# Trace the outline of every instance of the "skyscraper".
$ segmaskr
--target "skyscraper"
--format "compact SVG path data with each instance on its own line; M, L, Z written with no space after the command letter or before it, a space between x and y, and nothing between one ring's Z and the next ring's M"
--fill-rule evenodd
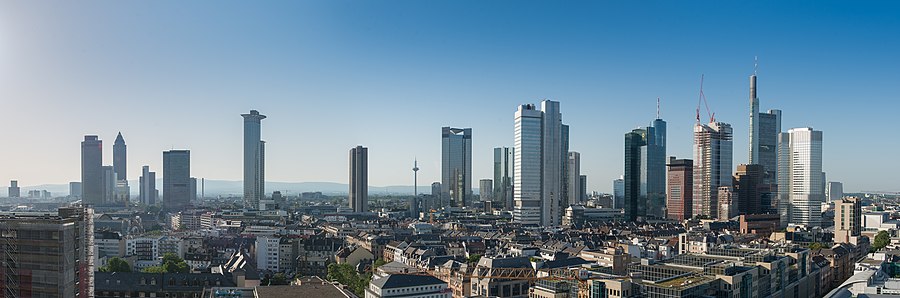
M718 214L717 218L721 220L726 221L738 215L737 208L738 201L739 199L738 195L731 186L720 186L718 189L717 199L718 201Z
M190 203L191 196L190 191L191 186L190 163L190 150L171 150L163 152L163 209L172 212L176 212L183 211Z
M493 179L494 193L493 197L494 201L492 205L500 207L504 210L512 210L513 204L513 181L514 179L512 162L514 161L514 148L504 147L498 147L494 149L494 175Z
M69 196L75 198L80 198L82 193L82 183L80 182L70 182L69 185Z
M515 114L515 123L514 178L513 184L514 198L513 217L516 222L549 226L560 225L562 207L560 203L562 193L563 171L563 137L562 118L559 108L559 102L543 100L539 111L533 104L520 105Z
M465 207L472 193L471 187L472 163L472 128L460 128L442 127L442 200L448 200L449 206L456 207Z
M582 195L582 190L580 168L580 153L572 151L573 152L568 152L566 169L567 183L566 192L567 196L566 201L566 206L582 203L584 199Z
M113 166L102 166L103 180L103 203L110 203L116 201L116 175Z
M350 206L354 212L368 212L367 193L367 148L362 146L358 146L351 149L349 161L350 165L349 170L349 194L348 199Z
M645 138L646 144L641 153L641 194L647 196L647 215L656 218L666 218L666 142L667 126L666 122L657 115L657 119L655 119L647 129L647 134Z
M639 218L646 217L647 205L648 205L646 195L642 195L642 179L641 153L646 144L645 139L646 133L646 129L636 129L626 134L624 143L625 149L624 162L625 166L624 171L624 192L623 207L626 221L635 221Z
M121 133L119 132L114 142L113 149L113 168L116 176L116 180L122 180L127 181L127 162L126 145Z
M146 165L142 167L142 174L139 180L140 188L139 193L140 197L139 200L141 204L148 205L152 205L156 204L158 192L156 188L156 173L149 170L149 166Z
M96 135L86 135L81 145L82 169L81 177L82 185L82 201L84 204L91 205L101 204L104 199L103 168L102 170L102 141Z
M827 200L832 201L839 201L843 197L843 193L842 182L837 182L831 181L826 183L826 196Z
M241 114L244 120L244 146L243 183L245 208L258 209L260 201L265 198L265 187L264 170L265 158L264 154L265 146L263 141L261 141L261 121L267 117L261 114L256 110L251 110L249 114Z
M625 186L624 175L619 178L613 180L613 207L616 208L620 208L620 209L624 208Z
M579 193L580 202L583 203L588 200L587 183L587 176L585 175L580 175L579 178L580 181L579 186L580 186Z
M690 159L677 159L671 156L668 163L667 192L667 218L681 221L693 217L693 206L692 202L693 198L693 161Z
M777 165L777 156L778 134L781 133L781 110L770 110L766 113L759 113L759 99L757 95L757 77L755 71L750 77L750 124L749 163L762 165L764 172L764 183L768 185L774 184L776 179Z
M763 202L763 198L768 196L768 187L764 182L765 174L763 165L753 164L741 164L737 166L737 172L734 174L733 181L734 190L737 195L737 213L747 215L756 214L763 214L770 210L770 202Z
M694 209L693 214L717 218L718 214L718 191L719 187L732 185L732 164L733 152L732 129L729 124L720 122L712 122L707 125L696 122L694 129L694 142L693 198Z
M786 219L787 223L811 226L822 226L821 206L825 201L825 197L822 170L822 145L823 135L821 131L817 131L808 128L795 128L786 133L782 133L780 137L779 152L780 168L778 172L780 213L785 212L781 219Z
M16 180L11 180L10 182L10 186L8 189L8 197L11 198L16 198L20 197L20 189L18 185L18 181Z
M490 179L481 179L479 182L479 189L480 201L485 202L493 202L493 181Z

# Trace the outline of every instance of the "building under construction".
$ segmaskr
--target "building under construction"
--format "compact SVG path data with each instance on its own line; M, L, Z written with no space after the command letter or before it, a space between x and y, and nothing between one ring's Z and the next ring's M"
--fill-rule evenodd
M0 291L4 297L93 297L93 210L88 208L70 207L59 209L57 214L0 214L0 256L2 263L0 270Z

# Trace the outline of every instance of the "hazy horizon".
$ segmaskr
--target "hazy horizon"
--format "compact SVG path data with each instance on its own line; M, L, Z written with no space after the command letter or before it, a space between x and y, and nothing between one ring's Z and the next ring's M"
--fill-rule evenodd
M111 164L113 139L121 131L128 148L128 179L136 180L145 164L162 177L162 150L191 149L192 177L241 182L242 172L242 114L254 108L269 117L262 121L262 139L266 141L266 178L270 181L347 183L349 149L359 144L369 148L369 185L413 185L412 160L418 159L420 189L440 180L441 126L473 128L473 189L479 179L492 178L492 147L513 146L513 114L518 105L549 99L559 101L564 123L571 126L570 150L582 153L581 173L588 176L588 191L611 192L612 181L623 173L623 135L635 127L648 125L656 116L656 98L661 97L661 117L668 122L668 155L689 159L701 74L705 75L704 92L717 119L734 127L734 167L748 160L749 75L754 72L754 57L758 57L760 110L782 109L784 130L808 126L824 132L824 167L829 181L842 181L847 192L900 190L892 173L899 164L896 114L900 107L895 86L900 82L900 18L896 17L900 2L874 2L867 6L839 2L785 3L774 1L727 3L707 1L654 3L564 2L277 1L257 3L235 1L205 2L8 1L0 3L0 103L4 108L5 140L0 158L0 194L11 179L23 186L80 181L80 143L85 135L98 135L104 142L104 165Z

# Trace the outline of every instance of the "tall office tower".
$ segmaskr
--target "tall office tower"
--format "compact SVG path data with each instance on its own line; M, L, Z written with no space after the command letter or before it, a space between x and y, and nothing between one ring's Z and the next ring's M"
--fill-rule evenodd
M253 209L259 208L260 200L265 199L265 188L264 169L265 159L264 152L265 146L263 141L261 141L261 121L267 117L261 114L256 110L251 110L249 114L241 114L244 120L244 146L243 181L244 199L245 207Z
M349 194L348 199L350 206L354 212L368 212L367 193L367 148L362 146L358 146L350 150L350 157L349 161L350 165L349 170Z
M10 186L8 189L8 197L11 198L16 198L20 197L20 189L18 185L18 181L16 180L11 180L10 182Z
M693 153L694 158L693 183L693 193L694 215L707 216L711 218L718 218L718 188L722 186L732 186L732 165L733 151L732 129L729 124L720 122L712 122L707 125L699 123L695 123Z
M825 201L825 197L822 179L822 152L823 132L808 128L795 128L781 134L779 148L779 167L778 176L779 202L780 212L785 212L781 218L788 223L813 227L822 225L821 206Z
M149 206L157 203L157 196L158 192L156 188L156 173L149 170L149 166L142 166L142 175L139 182L140 186L139 194L140 198L139 200L141 204Z
M579 178L579 189L578 193L579 193L578 197L580 202L583 203L588 200L587 185L587 176L585 175L580 175Z
M479 189L480 201L485 202L493 202L493 181L490 179L481 179L479 182Z
M59 209L56 216L17 214L13 217L0 217L0 228L4 235L2 271L0 284L3 288L3 297L94 297L93 286L93 211L89 209L72 207Z
M130 187L126 180L116 180L115 183L115 193L113 202L120 203L126 203L130 202Z
M194 203L197 199L197 179L191 176L190 181L190 191L189 189L190 197L190 201Z
M657 117L647 129L648 135L646 138L647 147L642 149L642 194L646 194L648 203L647 215L658 218L664 218L667 216L666 207L666 175L667 150L666 146L667 132L667 123L659 117L659 107L657 110Z
M466 206L472 193L471 187L472 159L472 128L460 128L442 127L442 200L447 201L451 207L462 207Z
M102 166L103 180L103 203L108 203L115 202L116 198L116 181L117 181L113 166Z
M570 193L577 191L577 189L569 189L570 183L571 183L569 173L569 126L565 124L561 124L561 142L562 148L560 151L561 155L560 159L561 163L561 179L560 183L561 189L558 209L560 213L559 218L563 218L565 209L570 206L569 201Z
M442 190L442 186L440 182L433 182L431 186L432 189L431 194L433 196L437 198L440 196Z
M572 151L574 152L568 152L566 170L567 172L565 176L567 176L566 183L566 196L565 200L567 208L570 205L579 204L583 202L580 168L580 153Z
M690 219L693 215L692 193L693 189L693 161L690 159L677 159L671 156L668 163L667 192L667 218L681 221L686 219Z
M763 202L764 197L767 197L768 186L764 182L765 174L763 165L753 164L748 165L744 164L739 164L736 172L733 177L733 182L734 190L737 194L737 210L739 214L751 215L752 214L764 214L768 211L771 202Z
M858 197L849 197L847 198L842 198L835 202L834 233L834 243L849 243L856 244L857 237L861 236L861 203Z
M187 206L191 204L190 200L191 196L190 191L191 178L190 171L190 150L171 150L163 152L163 209L170 212L176 212L183 211Z
M563 138L562 118L559 108L559 102L543 100L539 111L533 104L520 105L515 114L514 180L513 184L514 198L513 217L516 222L548 226L559 225L561 221L562 182L564 174L563 169Z
M739 195L735 192L731 186L722 186L718 188L718 192L717 196L718 200L718 214L717 218L721 220L726 221L738 215L737 206L739 198Z
M512 210L513 202L513 182L514 178L512 161L514 161L514 148L504 147L494 148L494 174L493 181L494 191L493 200L494 198L493 206L502 207L503 210Z
M113 149L113 168L116 175L116 180L122 180L127 181L127 165L126 167L127 161L126 145L121 133L119 132L114 142Z
M613 207L615 208L624 209L625 185L624 176L620 176L620 178L613 180Z
M843 196L842 182L838 182L830 181L832 182L827 182L826 187L826 197L828 201L839 201Z
M757 95L757 77L755 71L750 77L750 127L749 160L749 164L758 164L763 166L764 174L764 184L771 185L775 184L777 168L777 154L778 134L781 133L781 110L770 110L766 113L759 113L759 99Z
M642 195L641 189L647 189L643 187L642 178L642 171L641 153L646 144L644 138L646 135L646 129L637 129L625 134L624 144L625 148L624 191L623 207L626 221L634 221L646 217L648 204L646 195Z
M96 135L86 135L81 145L82 169L81 175L82 189L82 203L89 205L93 205L102 203L104 199L104 190L102 162L102 141Z
M69 185L69 196L75 198L80 198L82 193L82 183L80 182L70 182Z

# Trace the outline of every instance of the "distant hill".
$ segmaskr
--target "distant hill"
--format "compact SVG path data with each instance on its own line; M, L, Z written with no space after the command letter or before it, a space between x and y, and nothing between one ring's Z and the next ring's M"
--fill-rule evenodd
M266 191L269 196L272 191L281 191L286 195L294 195L304 192L321 192L328 195L345 195L348 193L349 185L344 183L326 182L266 182ZM240 196L243 192L243 185L242 181L221 180L213 180L207 179L205 182L205 196L229 195ZM51 192L53 196L64 196L69 194L69 184L43 184L45 185L25 186L21 186L21 192L23 196L27 196L27 191L32 190L46 190ZM369 194L376 195L383 195L396 194L403 195L412 194L414 186L369 186ZM138 180L129 180L130 191L133 197L138 195L139 191L139 184ZM426 185L420 185L418 189L420 193L430 193L430 184ZM162 179L157 179L156 186L162 194ZM1 193L5 196L6 189L4 186ZM200 181L198 181L198 194L200 191ZM477 194L479 190L476 188L472 190Z

